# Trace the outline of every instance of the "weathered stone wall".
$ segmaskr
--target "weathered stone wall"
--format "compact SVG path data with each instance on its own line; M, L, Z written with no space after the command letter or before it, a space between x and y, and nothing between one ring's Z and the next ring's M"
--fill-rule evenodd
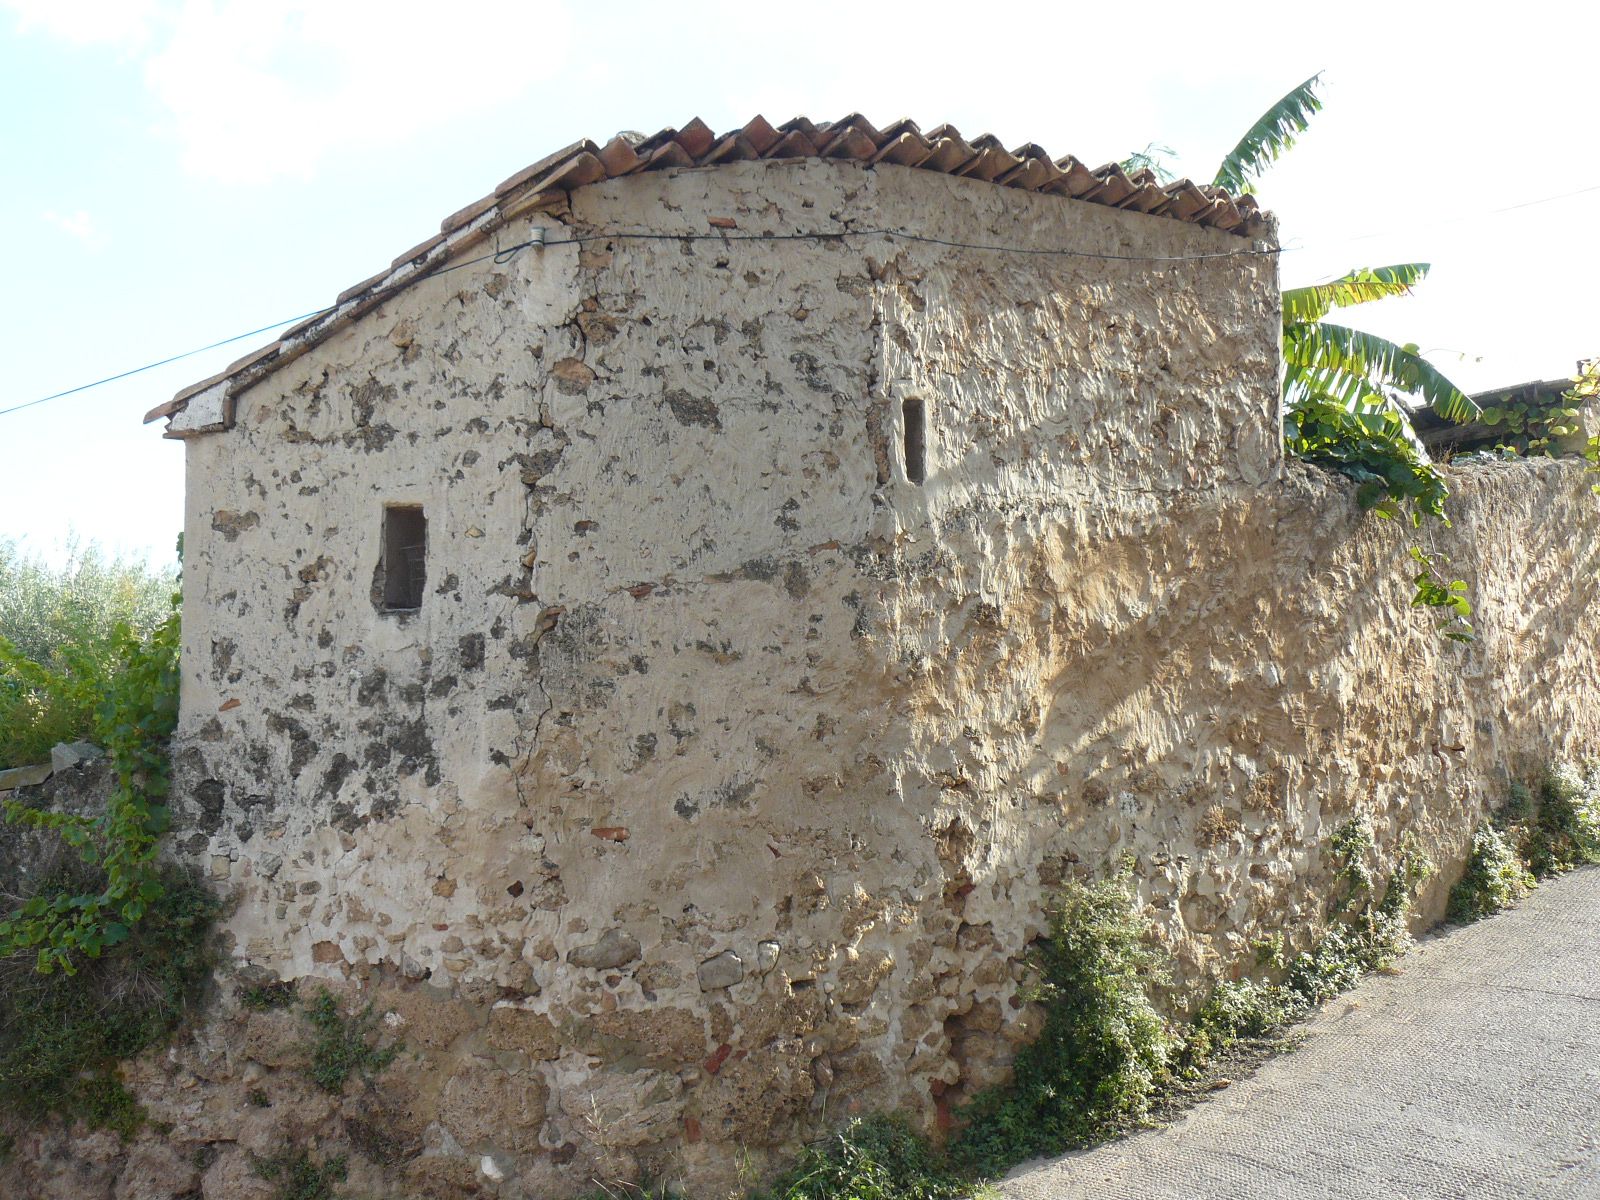
M370 998L409 1051L359 1098L319 1101L297 1073L294 1014L244 1014L225 994L196 1038L137 1071L150 1106L213 1154L203 1194L245 1195L244 1151L286 1136L356 1145L361 1176L421 1194L557 1196L646 1171L716 1194L849 1113L900 1107L933 1125L969 1090L995 1078L1034 1025L1017 986L1053 884L1128 853L1177 968L1175 1006L1243 963L1250 940L1281 929L1302 946L1321 921L1328 837L1355 812L1369 814L1385 847L1409 831L1439 863L1453 863L1506 772L1595 743L1594 499L1576 466L1518 463L1453 471L1455 526L1416 534L1358 513L1347 485L1281 459L1276 415L1278 287L1271 255L1159 261L1252 248L1227 234L939 175L804 161L632 176L575 192L567 231L749 234L908 229L934 238L1145 259L1006 254L874 236L818 241L594 239L428 279L239 398L236 429L190 440L179 841L237 901L225 929L237 968ZM428 518L428 596L417 614L380 613L373 598L383 503L422 503ZM1410 537L1448 554L1478 603L1476 644L1445 644L1409 606ZM906 477L906 401L926 411L926 482ZM377 1124L400 1139L388 1165L359 1132ZM247 1085L271 1106L238 1105Z

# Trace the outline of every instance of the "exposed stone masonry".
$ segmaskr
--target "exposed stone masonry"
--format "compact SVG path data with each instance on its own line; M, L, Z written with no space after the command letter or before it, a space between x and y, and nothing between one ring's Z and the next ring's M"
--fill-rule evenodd
M407 1051L370 1088L327 1098L304 1082L297 1015L240 1011L227 988L191 1038L132 1069L138 1093L172 1132L119 1149L83 1142L75 1195L145 1196L135 1163L208 1148L186 1184L206 1197L255 1195L246 1152L292 1141L350 1151L355 1193L557 1197L649 1173L718 1196L851 1114L899 1107L935 1130L1037 1030L1018 989L1053 886L1128 854L1177 972L1167 1001L1178 1009L1248 962L1250 941L1278 930L1303 947L1321 923L1331 831L1362 811L1386 847L1409 831L1439 863L1454 863L1507 771L1594 741L1593 498L1578 467L1538 462L1453 470L1455 526L1423 535L1473 587L1478 643L1446 644L1410 606L1405 532L1359 514L1347 485L1282 459L1277 418L1277 281L1271 256L1121 263L828 239L778 242L598 242L547 247L419 283L238 398L234 429L190 439L178 846L236 900L224 932L237 978L324 983L376 1012ZM1241 247L1231 234L926 172L806 160L644 174L579 188L562 223L575 232L903 228L1006 245L1166 257ZM374 591L384 504L425 508L427 593L417 612L387 612ZM907 399L922 402L925 482L907 470ZM51 1134L18 1157L41 1164L64 1145ZM1421 899L1437 913L1449 871Z

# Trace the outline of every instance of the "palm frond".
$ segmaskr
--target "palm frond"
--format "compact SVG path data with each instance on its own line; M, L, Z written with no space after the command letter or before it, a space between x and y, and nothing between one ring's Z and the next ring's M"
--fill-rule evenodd
M1176 153L1171 147L1159 144L1152 141L1143 149L1132 153L1120 163L1122 170L1130 176L1141 170L1150 170L1161 184L1171 183L1176 179L1176 175L1166 164Z
M1389 388L1418 397L1446 419L1460 424L1480 417L1479 406L1442 373L1420 356L1415 345L1401 346L1379 336L1339 325L1322 322L1286 326L1284 331L1285 397L1292 404L1298 396L1321 396L1353 408L1373 397L1383 398Z
M1296 136L1308 129L1310 117L1322 108L1322 103L1315 90L1320 78L1320 72L1292 90L1263 114L1222 162L1213 183L1237 196L1253 191L1252 180L1294 144Z
M1319 321L1334 308L1351 306L1409 292L1411 287L1425 278L1430 268L1428 263L1412 263L1370 268L1356 268L1331 282L1284 290L1282 297L1284 325Z

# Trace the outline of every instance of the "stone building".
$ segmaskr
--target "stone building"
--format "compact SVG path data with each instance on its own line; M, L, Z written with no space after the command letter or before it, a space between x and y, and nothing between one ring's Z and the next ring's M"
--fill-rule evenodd
M1408 829L1448 862L1505 764L1550 729L1589 738L1588 651L1566 626L1517 631L1529 587L1581 625L1531 539L1490 547L1484 529L1584 505L1582 481L1548 466L1461 483L1455 566L1507 606L1472 648L1447 647L1404 607L1401 544L1363 520L1343 484L1282 461L1278 416L1278 281L1273 225L1249 200L904 123L878 130L857 115L831 124L755 122L719 138L699 122L645 139L577 144L515 175L313 320L156 410L188 456L179 843L238 899L225 927L239 971L337 981L371 999L412 1051L388 1071L389 1121L414 1141L406 1178L534 1197L584 1191L592 1178L682 1178L711 1194L854 1112L906 1108L933 1129L972 1090L996 1079L1035 1025L1017 990L1053 884L1129 853L1178 973L1170 1003L1241 964L1250 938L1281 928L1299 945L1320 922L1321 840L1357 810L1389 841ZM1515 665L1543 652L1570 686L1548 688ZM1431 682L1458 670L1474 677L1470 695Z

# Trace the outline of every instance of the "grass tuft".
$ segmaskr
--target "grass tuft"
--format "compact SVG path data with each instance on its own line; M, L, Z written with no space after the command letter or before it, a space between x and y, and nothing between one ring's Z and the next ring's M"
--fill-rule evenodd
M370 1003L358 1014L346 1015L341 1009L336 998L323 988L307 1007L306 1016L315 1031L310 1069L311 1078L326 1092L340 1094L353 1074L368 1080L390 1064L401 1051L401 1044L378 1047L377 1018Z
M251 1156L251 1166L259 1177L275 1185L274 1200L335 1200L334 1185L345 1180L347 1172L346 1158L337 1156L318 1162L305 1150L285 1150L269 1157Z
M212 967L208 936L218 903L194 872L168 868L161 872L162 892L125 940L96 959L85 959L75 973L38 974L32 953L22 952L0 961L0 1109L32 1121L55 1115L128 1134L140 1125L141 1112L117 1075L116 1064L167 1038L199 995ZM41 892L73 895L84 885L83 868L66 868L45 883Z
M755 1200L955 1200L972 1195L972 1185L901 1118L880 1115L857 1119L824 1140L807 1147L796 1164L767 1189L756 1194Z

